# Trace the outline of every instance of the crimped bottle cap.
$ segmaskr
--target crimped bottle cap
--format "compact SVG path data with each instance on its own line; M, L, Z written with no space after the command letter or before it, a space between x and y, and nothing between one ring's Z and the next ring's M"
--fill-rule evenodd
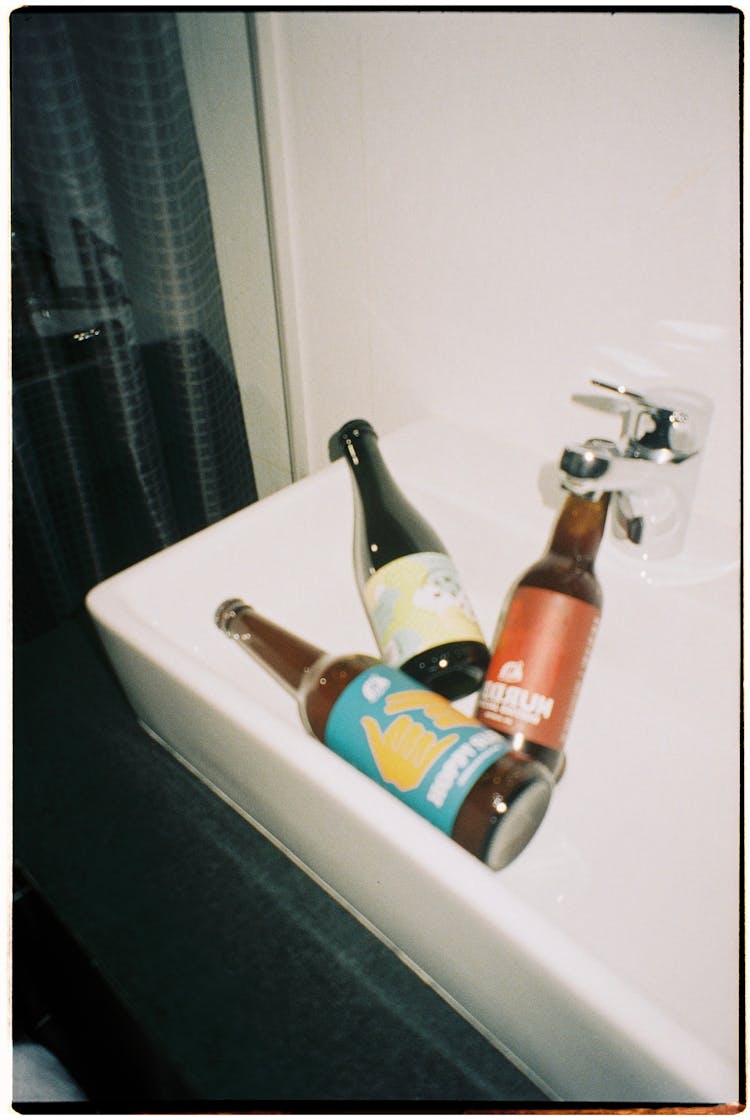
M371 423L364 419L353 419L346 423L330 437L328 445L329 458L333 462L344 455L347 441L361 432L370 433L378 437Z

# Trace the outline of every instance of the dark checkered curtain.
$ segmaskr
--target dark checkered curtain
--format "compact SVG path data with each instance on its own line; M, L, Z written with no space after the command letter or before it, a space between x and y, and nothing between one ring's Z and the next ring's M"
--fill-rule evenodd
M14 541L14 611L17 639L30 637L80 608L86 591L103 578L252 502L257 496L223 310L206 189L185 80L174 12L150 10L49 12L20 9L11 16L12 146Z

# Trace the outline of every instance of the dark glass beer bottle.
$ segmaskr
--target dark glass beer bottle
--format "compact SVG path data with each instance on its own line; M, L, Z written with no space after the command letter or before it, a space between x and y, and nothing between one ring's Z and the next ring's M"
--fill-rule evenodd
M402 493L383 460L375 431L367 421L359 419L346 424L328 441L331 461L344 456L353 474L355 506L354 563L356 580L382 659L453 701L478 690L489 660L488 650L453 563L438 535Z
M479 698L476 715L481 722L511 737L514 747L544 763L558 779L565 764L564 747L572 716L601 615L602 591L593 566L603 536L610 494L586 496L568 495L555 525L547 552L523 574L512 590L499 629L490 664Z
M240 600L226 600L217 610L215 622L297 699L302 722L309 732L494 869L504 867L526 846L542 820L554 785L545 767L511 750L509 740L458 711L444 698L428 690L401 671L364 654L330 655L268 620Z

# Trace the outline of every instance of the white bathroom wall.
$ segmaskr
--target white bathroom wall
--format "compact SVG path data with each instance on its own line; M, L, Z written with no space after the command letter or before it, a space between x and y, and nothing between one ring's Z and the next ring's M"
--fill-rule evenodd
M557 458L564 442L596 435L617 437L619 424L569 401L594 376L654 392L668 402L670 384L710 394L715 408L696 504L727 523L737 524L739 491L739 14L714 12L429 11L269 12L256 14L262 91L295 451L300 474L324 465L329 433L352 415L365 415L384 433L428 412L448 416L519 446L519 476Z

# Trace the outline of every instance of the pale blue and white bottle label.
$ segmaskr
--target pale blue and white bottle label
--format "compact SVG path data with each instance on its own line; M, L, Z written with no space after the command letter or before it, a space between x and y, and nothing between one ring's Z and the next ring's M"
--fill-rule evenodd
M398 558L377 571L368 580L364 588L364 601L383 660L389 665L400 666L423 651L455 641L484 641L481 630L466 596L461 587L455 566L448 555L437 552L421 552Z

